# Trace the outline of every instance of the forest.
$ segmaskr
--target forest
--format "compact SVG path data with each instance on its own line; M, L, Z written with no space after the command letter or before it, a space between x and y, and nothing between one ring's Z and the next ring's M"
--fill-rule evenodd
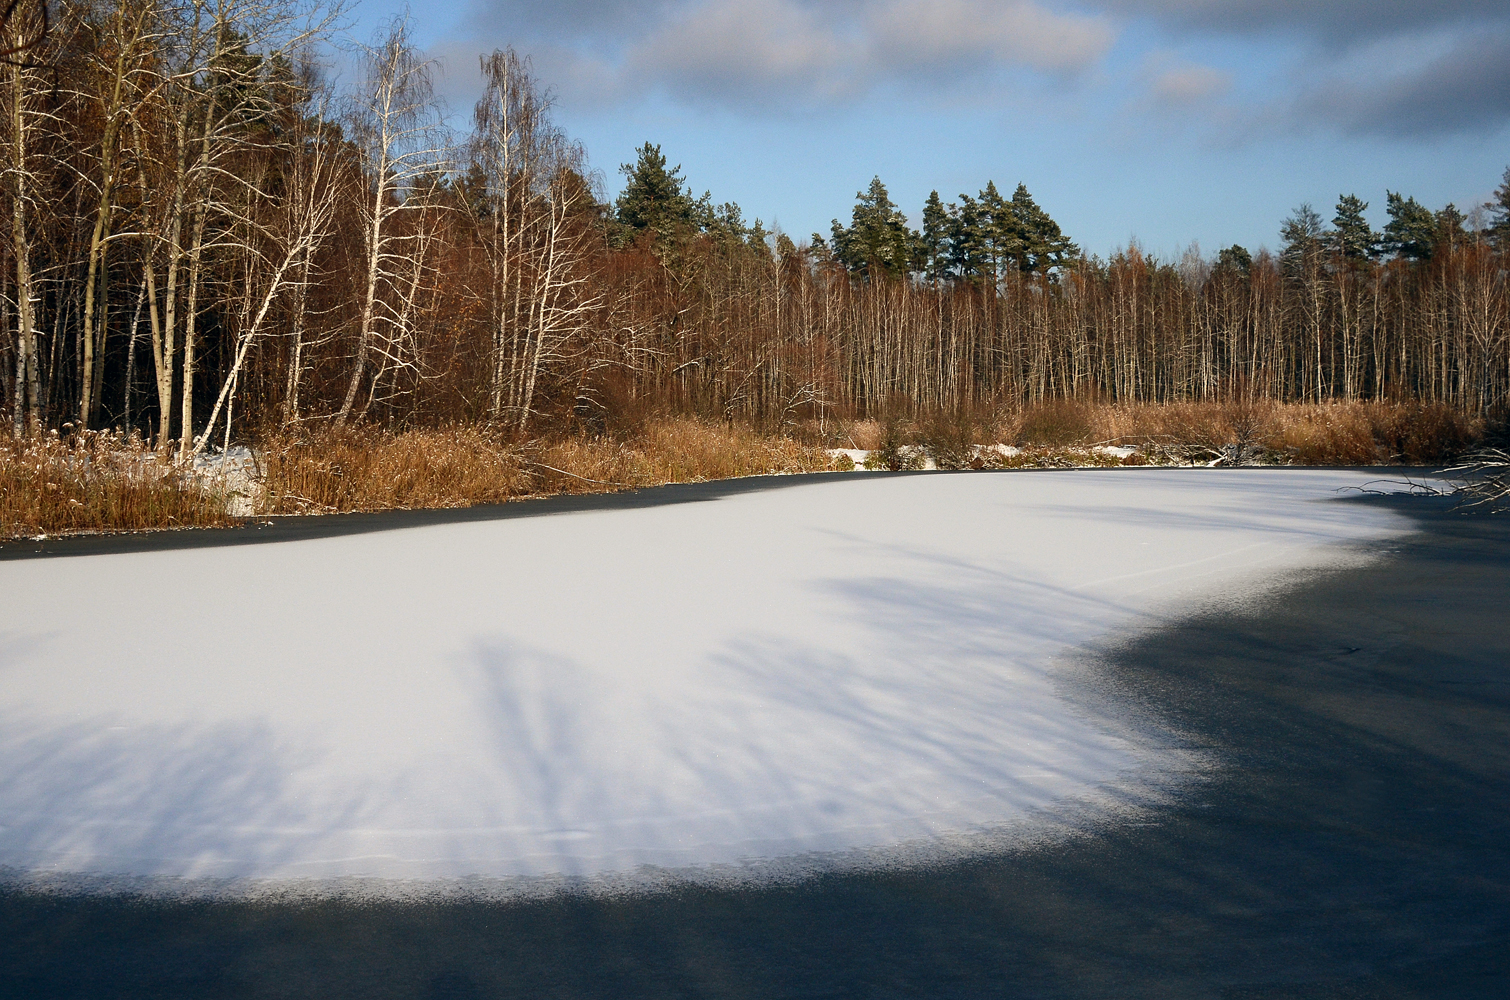
M1432 210L1402 192L1385 192L1389 225L1373 232L1362 197L1342 195L1330 222L1306 204L1278 224L1279 253L1234 247L1162 261L1131 245L1104 258L1082 252L1021 183L1008 198L994 184L946 203L936 192L910 217L876 177L828 234L795 240L692 188L652 141L622 168L623 192L611 199L583 149L554 120L548 83L513 49L480 55L485 88L462 133L446 126L427 63L400 19L360 52L363 72L338 89L326 68L338 12L296 0L15 0L5 21L0 68L0 204L10 236L0 246L0 370L13 466L31 441L66 442L104 433L169 467L240 443L291 454L323 435L471 434L500 446L620 437L651 415L832 446L833 427L886 414L1020 414L1052 405L1386 405L1452 413L1456 426L1498 417L1510 402L1510 167L1489 205Z

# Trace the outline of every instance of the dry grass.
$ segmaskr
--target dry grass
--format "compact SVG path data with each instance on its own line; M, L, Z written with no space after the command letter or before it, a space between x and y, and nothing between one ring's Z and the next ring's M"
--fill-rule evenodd
M1481 422L1444 407L1385 403L1309 405L1230 404L1110 405L1064 401L1024 410L902 419L854 421L803 440L761 434L749 428L683 418L649 417L616 434L583 435L518 442L474 426L390 433L373 429L321 430L298 436L273 436L260 444L262 489L253 500L257 513L289 514L467 506L542 494L595 492L762 474L819 471L845 464L828 456L820 443L918 458L926 452L942 466L1038 467L1097 466L1245 460L1305 465L1444 464L1467 451L1485 432ZM229 491L223 482L159 464L137 439L88 432L63 440L0 444L0 537L227 524ZM1017 445L1017 454L975 452L966 446L971 438ZM1093 448L1102 444L1137 445L1138 453L1123 458Z
M367 428L323 430L297 437L274 436L264 441L258 449L262 456L263 476L259 512L271 514L322 513L465 506L501 501L529 492L531 484L519 451L476 428L461 428L412 431L395 434Z
M1232 460L1304 465L1436 464L1450 461L1472 446L1484 431L1482 422L1445 406L1402 403L1273 404L1264 402L1153 404L1099 404L1063 400L975 417L975 443L1006 443L1025 449L1020 464L1071 462L1076 454L1099 444L1140 446L1154 460ZM837 445L872 450L880 448L886 427L878 420L857 420L840 428L833 438ZM969 426L970 420L924 416L914 422L913 443L936 448L948 439L949 426Z
M297 438L272 438L262 444L264 475L261 512L272 514L339 512L468 506L542 494L603 492L619 489L770 473L814 471L828 467L827 453L784 438L765 437L750 430L683 419L644 421L627 439L587 436L516 443L475 426L390 433L373 430L328 430Z
M1207 448L1232 454L1233 446L1241 444L1265 461L1302 465L1432 464L1450 460L1469 446L1482 430L1481 422L1441 405L1370 402L1283 405L1258 402L1087 407L1088 436L1096 441L1126 444L1166 443Z
M549 469L543 474L544 484L553 492L594 492L608 484L639 487L676 482L693 482L763 474L812 472L828 469L830 459L824 450L786 438L761 435L748 428L683 419L663 419L644 423L627 441L601 437L569 437L539 445L535 461L559 471L553 481Z
M1130 465L1167 464L1162 458L1152 463L1140 454L1123 458L1087 447L1064 447L1030 446L1019 449L1015 454L1004 455L988 449L982 452L985 468L1041 469L1064 468L1104 468Z
M137 438L127 439L118 434L83 432L65 441L53 436L30 442L0 441L0 537L9 538L70 533L147 530L228 524L227 497L200 477L159 463Z

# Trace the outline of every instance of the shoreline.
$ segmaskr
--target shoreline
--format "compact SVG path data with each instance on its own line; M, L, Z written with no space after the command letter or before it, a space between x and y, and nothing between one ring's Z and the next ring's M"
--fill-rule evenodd
M950 475L975 475L1113 473L1135 475L1166 470L1202 474L1260 471L1352 471L1429 480L1439 474L1439 466L1252 466L1232 467L1183 467L1147 466L1096 468L824 472L759 475L688 483L673 483L601 493L555 494L466 507L396 509L327 514L266 515L247 518L239 525L122 532L108 532L0 539L0 562L31 559L183 550L321 539L429 526L503 520L592 511L638 509L710 501L746 493L848 479Z

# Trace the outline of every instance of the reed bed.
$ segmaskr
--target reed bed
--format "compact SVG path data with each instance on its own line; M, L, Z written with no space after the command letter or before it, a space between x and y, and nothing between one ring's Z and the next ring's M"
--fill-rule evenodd
M828 467L828 456L823 450L782 437L764 436L746 428L687 419L648 420L624 436L570 436L520 442L478 427L466 426L395 433L372 430L326 430L297 438L276 437L263 442L263 485L259 511L266 514L317 513L468 506L546 494L585 493L761 474L814 471Z
M192 471L161 464L137 437L111 433L82 432L64 440L55 435L29 441L0 440L0 537L11 538L76 533L131 531L226 525L232 520L227 513L229 496L211 479Z
M1214 462L1312 465L1445 464L1470 451L1486 434L1483 422L1444 406L1401 403L1272 404L1268 403L1110 404L1059 401L1023 409L920 415L894 408L878 419L833 422L773 436L744 425L670 416L647 416L614 433L581 433L520 440L475 424L397 432L365 427L272 434L259 441L249 486L233 490L224 475L160 462L137 437L95 432L0 444L0 537L224 525L238 520L227 511L259 515L306 514L467 506L549 494L599 492L763 474L821 471L848 464L824 449L848 446L894 457L876 467L916 468L927 455L941 468L1038 468ZM1108 452L1107 446L1134 447L1135 454Z
M979 444L1002 443L1029 450L1052 465L1052 451L1076 452L1098 445L1137 446L1154 455L1233 455L1241 448L1243 460L1298 465L1438 464L1448 462L1472 447L1485 430L1483 421L1441 404L1373 402L1345 402L1314 404L1274 404L1263 401L1215 403L1113 404L1061 400L1020 409L984 410L970 417L968 433ZM926 447L936 440L957 451L961 417L891 415L842 425L831 435L837 446L877 450L899 426L908 443Z

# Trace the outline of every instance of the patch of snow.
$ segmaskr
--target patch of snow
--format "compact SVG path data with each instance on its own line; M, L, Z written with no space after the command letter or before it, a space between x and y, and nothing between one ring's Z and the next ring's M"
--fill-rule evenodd
M1092 717L1057 690L1053 664L1076 647L1217 595L1248 593L1286 572L1364 558L1347 545L1409 530L1403 516L1325 500L1369 476L1343 471L1152 470L827 480L700 503L434 526L288 543L9 562L0 587L0 868L35 875L289 880L619 877L644 865L722 870L756 859L815 857L811 852L924 852L1079 804L1111 804L1134 777L1176 767L1166 750ZM89 593L87 617L61 595Z
M1021 449L1015 446L997 443L985 447L983 450L993 452L1005 458L1011 458L1021 454Z
M227 513L233 517L249 517L255 513L257 497L261 489L261 480L256 457L249 447L238 445L224 451L200 454L194 458L192 467L195 476L209 488L225 494L227 498Z
M1100 445L1093 448L1094 452L1106 455L1120 459L1125 459L1137 453L1138 449L1134 447Z

